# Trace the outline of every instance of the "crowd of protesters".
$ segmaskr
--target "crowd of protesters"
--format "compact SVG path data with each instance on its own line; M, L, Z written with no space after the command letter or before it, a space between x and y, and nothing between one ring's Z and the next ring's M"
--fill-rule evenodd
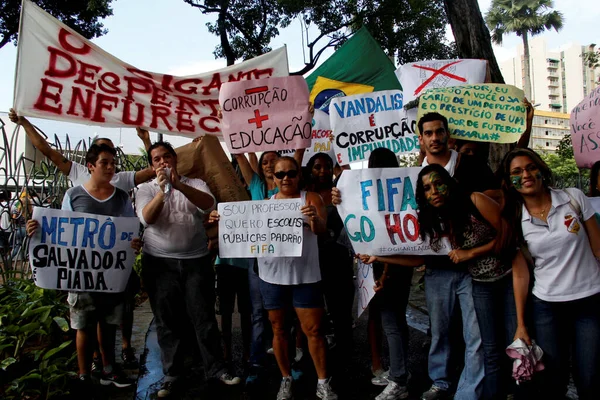
M347 365L353 344L354 257L373 265L377 292L368 308L373 384L385 386L376 400L406 399L411 376L407 367L409 331L405 315L414 267L425 266L425 295L431 330L428 371L432 385L420 398L426 400L453 398L459 400L522 398L564 399L571 372L580 399L594 399L600 388L600 228L589 200L579 189L554 190L551 171L536 152L527 148L529 135L507 154L495 174L487 164L481 144L470 142L453 143L445 116L435 113L425 114L417 123L423 163L415 190L421 236L435 248L442 239L450 241L451 251L446 256L425 256L353 254L336 207L345 197L334 185L342 171L327 154L317 153L302 168L303 150L297 150L293 158L273 152L233 156L252 200L301 199L304 236L301 256L251 259L214 259L204 226L219 221L215 198L204 181L178 175L176 151L166 142L150 143L147 130L137 129L147 148L150 168L137 172L116 172L114 144L106 139L96 139L87 152L86 165L73 163L51 148L26 119L11 111L10 119L23 126L31 142L73 182L63 201L63 209L112 216L137 215L144 228L143 241L136 240L133 246L142 251L142 280L154 314L165 379L156 396L176 398L184 366L186 337L194 337L207 378L230 386L243 382L231 369L232 315L236 298L241 318L246 385L250 388L262 380L269 352L273 353L282 376L277 400L292 399L305 341L317 375L316 397L328 400L337 399L336 380ZM89 385L95 370L102 384L123 387L132 383L118 367L114 358L115 326L123 323L123 360L126 366L137 363L131 350L132 296L138 285L133 274L125 295L70 293L71 327L76 330L80 381ZM530 346L535 342L544 352L544 369L527 385L514 385L511 360L504 350L518 338ZM457 382L452 381L451 351L454 344L450 330L454 320L461 321L464 344L464 367ZM399 168L396 154L381 147L370 154L369 168ZM379 349L382 331L389 344L389 371L383 368ZM592 169L591 196L600 193L599 163ZM38 226L23 213L23 226L31 235ZM220 333L215 314L216 292L222 323ZM528 103L528 132L534 111ZM128 195L136 188L134 208Z

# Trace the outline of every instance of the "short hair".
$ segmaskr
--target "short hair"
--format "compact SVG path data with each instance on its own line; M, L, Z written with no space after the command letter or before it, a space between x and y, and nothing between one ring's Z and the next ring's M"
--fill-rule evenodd
M420 118L418 122L419 135L423 135L423 124L427 122L440 121L443 123L444 127L449 134L449 127L447 118L441 114L436 112L429 112L431 113L427 113Z
M147 155L149 164L152 165L152 158L151 154L153 150L159 147L163 147L168 150L168 151L173 157L177 157L177 154L172 146L169 142L163 141L157 141L150 146L147 151Z
M85 157L86 165L89 163L95 165L101 153L106 152L110 154L114 157L116 156L116 150L105 144L98 145L96 144L91 145L86 154L86 159Z
M275 165L276 165L283 161L288 161L292 162L295 166L296 170L300 173L302 172L300 166L298 162L295 158L288 156L281 156L275 161Z
M91 144L92 145L98 144L98 142L103 141L107 141L113 144L113 148L114 147L114 143L111 139L103 137L101 138L96 137L98 138L94 138Z

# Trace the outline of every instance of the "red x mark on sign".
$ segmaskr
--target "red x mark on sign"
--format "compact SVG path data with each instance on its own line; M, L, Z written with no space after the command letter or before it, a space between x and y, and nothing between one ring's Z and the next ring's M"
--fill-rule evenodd
M439 69L432 68L427 66L413 65L413 67L430 71L435 72L431 76L416 89L414 93L415 97L417 95L430 83L439 75L443 75L461 82L468 82L465 78L455 75L445 71L449 67L456 64L461 62L463 60L458 60L448 64L444 66Z

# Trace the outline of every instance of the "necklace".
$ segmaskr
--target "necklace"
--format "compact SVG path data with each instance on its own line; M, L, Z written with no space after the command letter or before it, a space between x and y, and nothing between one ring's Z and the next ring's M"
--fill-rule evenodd
M547 209L549 208L549 206L548 204L542 208L541 209L540 211L535 211L529 210L529 213L535 215L539 215L541 219L543 219ZM550 204L551 206L551 203Z

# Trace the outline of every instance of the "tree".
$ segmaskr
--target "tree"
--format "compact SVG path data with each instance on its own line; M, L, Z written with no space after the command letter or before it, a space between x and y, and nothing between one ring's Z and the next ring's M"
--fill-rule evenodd
M551 11L553 7L553 0L493 0L490 8L486 16L486 21L489 27L492 31L492 40L501 45L504 34L511 33L515 33L522 38L524 49L524 63L525 95L530 101L534 102L531 91L530 62L529 44L528 46L529 35L534 36L547 30L554 29L558 32L563 27L563 16L561 12L557 11Z
M365 24L391 57L397 56L400 63L430 58L446 58L454 54L452 46L446 43L444 36L444 23L445 19L442 7L438 4L424 0L221 0L183 0L205 14L213 14L217 17L215 22L207 24L209 31L220 37L220 44L214 52L216 57L225 57L229 66L239 59L246 59L254 57L270 50L269 44L279 33L279 29L287 27L295 17L301 20L303 29L302 40L306 50L305 68L292 73L301 75L311 70L316 64L325 49L340 45L356 30ZM320 33L312 39L309 34L309 26L317 27ZM438 40L430 40L433 36Z
M32 1L56 18L75 30L88 39L90 39L101 36L107 33L107 32L100 20L113 14L110 4L113 0L70 0L54 1L34 0ZM0 0L0 48L10 42L16 43L18 34L21 6L21 0Z
M572 138L570 134L567 134L559 141L556 152L559 157L564 160L568 160L573 159L574 161L574 152L572 142Z
M586 65L591 69L594 74L596 69L600 68L600 50L595 50L595 44L590 44L587 51L582 56ZM597 84L600 84L600 75L597 79ZM592 76L591 80L594 80Z

